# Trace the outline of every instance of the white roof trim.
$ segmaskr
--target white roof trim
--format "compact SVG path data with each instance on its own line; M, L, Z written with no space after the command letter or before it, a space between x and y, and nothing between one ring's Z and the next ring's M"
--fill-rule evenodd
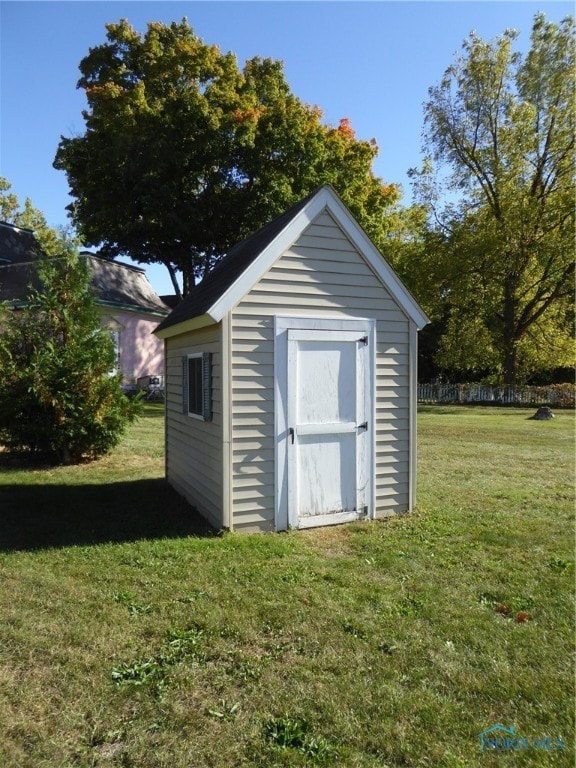
M331 189L327 187L327 192L331 193L337 212L331 211L348 237L368 263L376 275L389 290L401 308L416 325L418 330L428 324L430 320L395 272L381 254L363 229L340 199Z
M422 328L429 323L429 319L395 273L381 255L372 242L331 187L326 186L321 188L302 209L212 306L207 313L215 322L219 322L253 287L266 273L280 256L295 242L305 229L323 210L327 209L333 216L385 287L389 290L399 306L418 328ZM172 335L178 326L166 330L173 331L166 335Z
M165 339L174 336L179 335L186 332L195 330L214 324L215 320L207 313L184 321L175 325L166 328L159 331L155 330L154 332L157 337L161 339Z

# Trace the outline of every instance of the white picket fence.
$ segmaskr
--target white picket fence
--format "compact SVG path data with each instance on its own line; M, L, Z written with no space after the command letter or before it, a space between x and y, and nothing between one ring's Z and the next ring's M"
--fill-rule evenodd
M425 404L446 403L488 403L508 405L553 405L567 407L574 407L574 385L527 386L515 387L501 387L472 384L418 384L418 402Z

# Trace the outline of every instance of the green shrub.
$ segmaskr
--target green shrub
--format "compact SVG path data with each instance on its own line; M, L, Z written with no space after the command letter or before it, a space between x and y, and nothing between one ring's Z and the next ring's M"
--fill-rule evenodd
M89 274L86 262L78 256L75 246L66 236L51 232L41 235L41 245L45 255L36 263L41 288L30 288L25 307L17 308L4 304L0 321L0 371L0 442L11 448L30 450L66 463L86 457L94 458L106 453L117 444L125 428L140 411L139 401L129 400L120 389L120 376L112 374L115 364L114 346L109 333L101 328L94 297L89 288Z

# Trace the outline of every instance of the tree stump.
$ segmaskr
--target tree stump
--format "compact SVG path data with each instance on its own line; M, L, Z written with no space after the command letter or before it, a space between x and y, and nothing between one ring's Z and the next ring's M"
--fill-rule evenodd
M549 420L554 418L554 415L551 410L549 406L540 406L537 411L530 419L537 420Z

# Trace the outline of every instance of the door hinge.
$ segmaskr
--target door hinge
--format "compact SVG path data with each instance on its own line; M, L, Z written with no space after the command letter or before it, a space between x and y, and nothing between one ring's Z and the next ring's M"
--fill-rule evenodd
M368 344L368 336L365 336L359 339L359 341L365 346L369 345Z
M360 429L368 430L368 422L366 421L361 424L359 424L357 428Z

